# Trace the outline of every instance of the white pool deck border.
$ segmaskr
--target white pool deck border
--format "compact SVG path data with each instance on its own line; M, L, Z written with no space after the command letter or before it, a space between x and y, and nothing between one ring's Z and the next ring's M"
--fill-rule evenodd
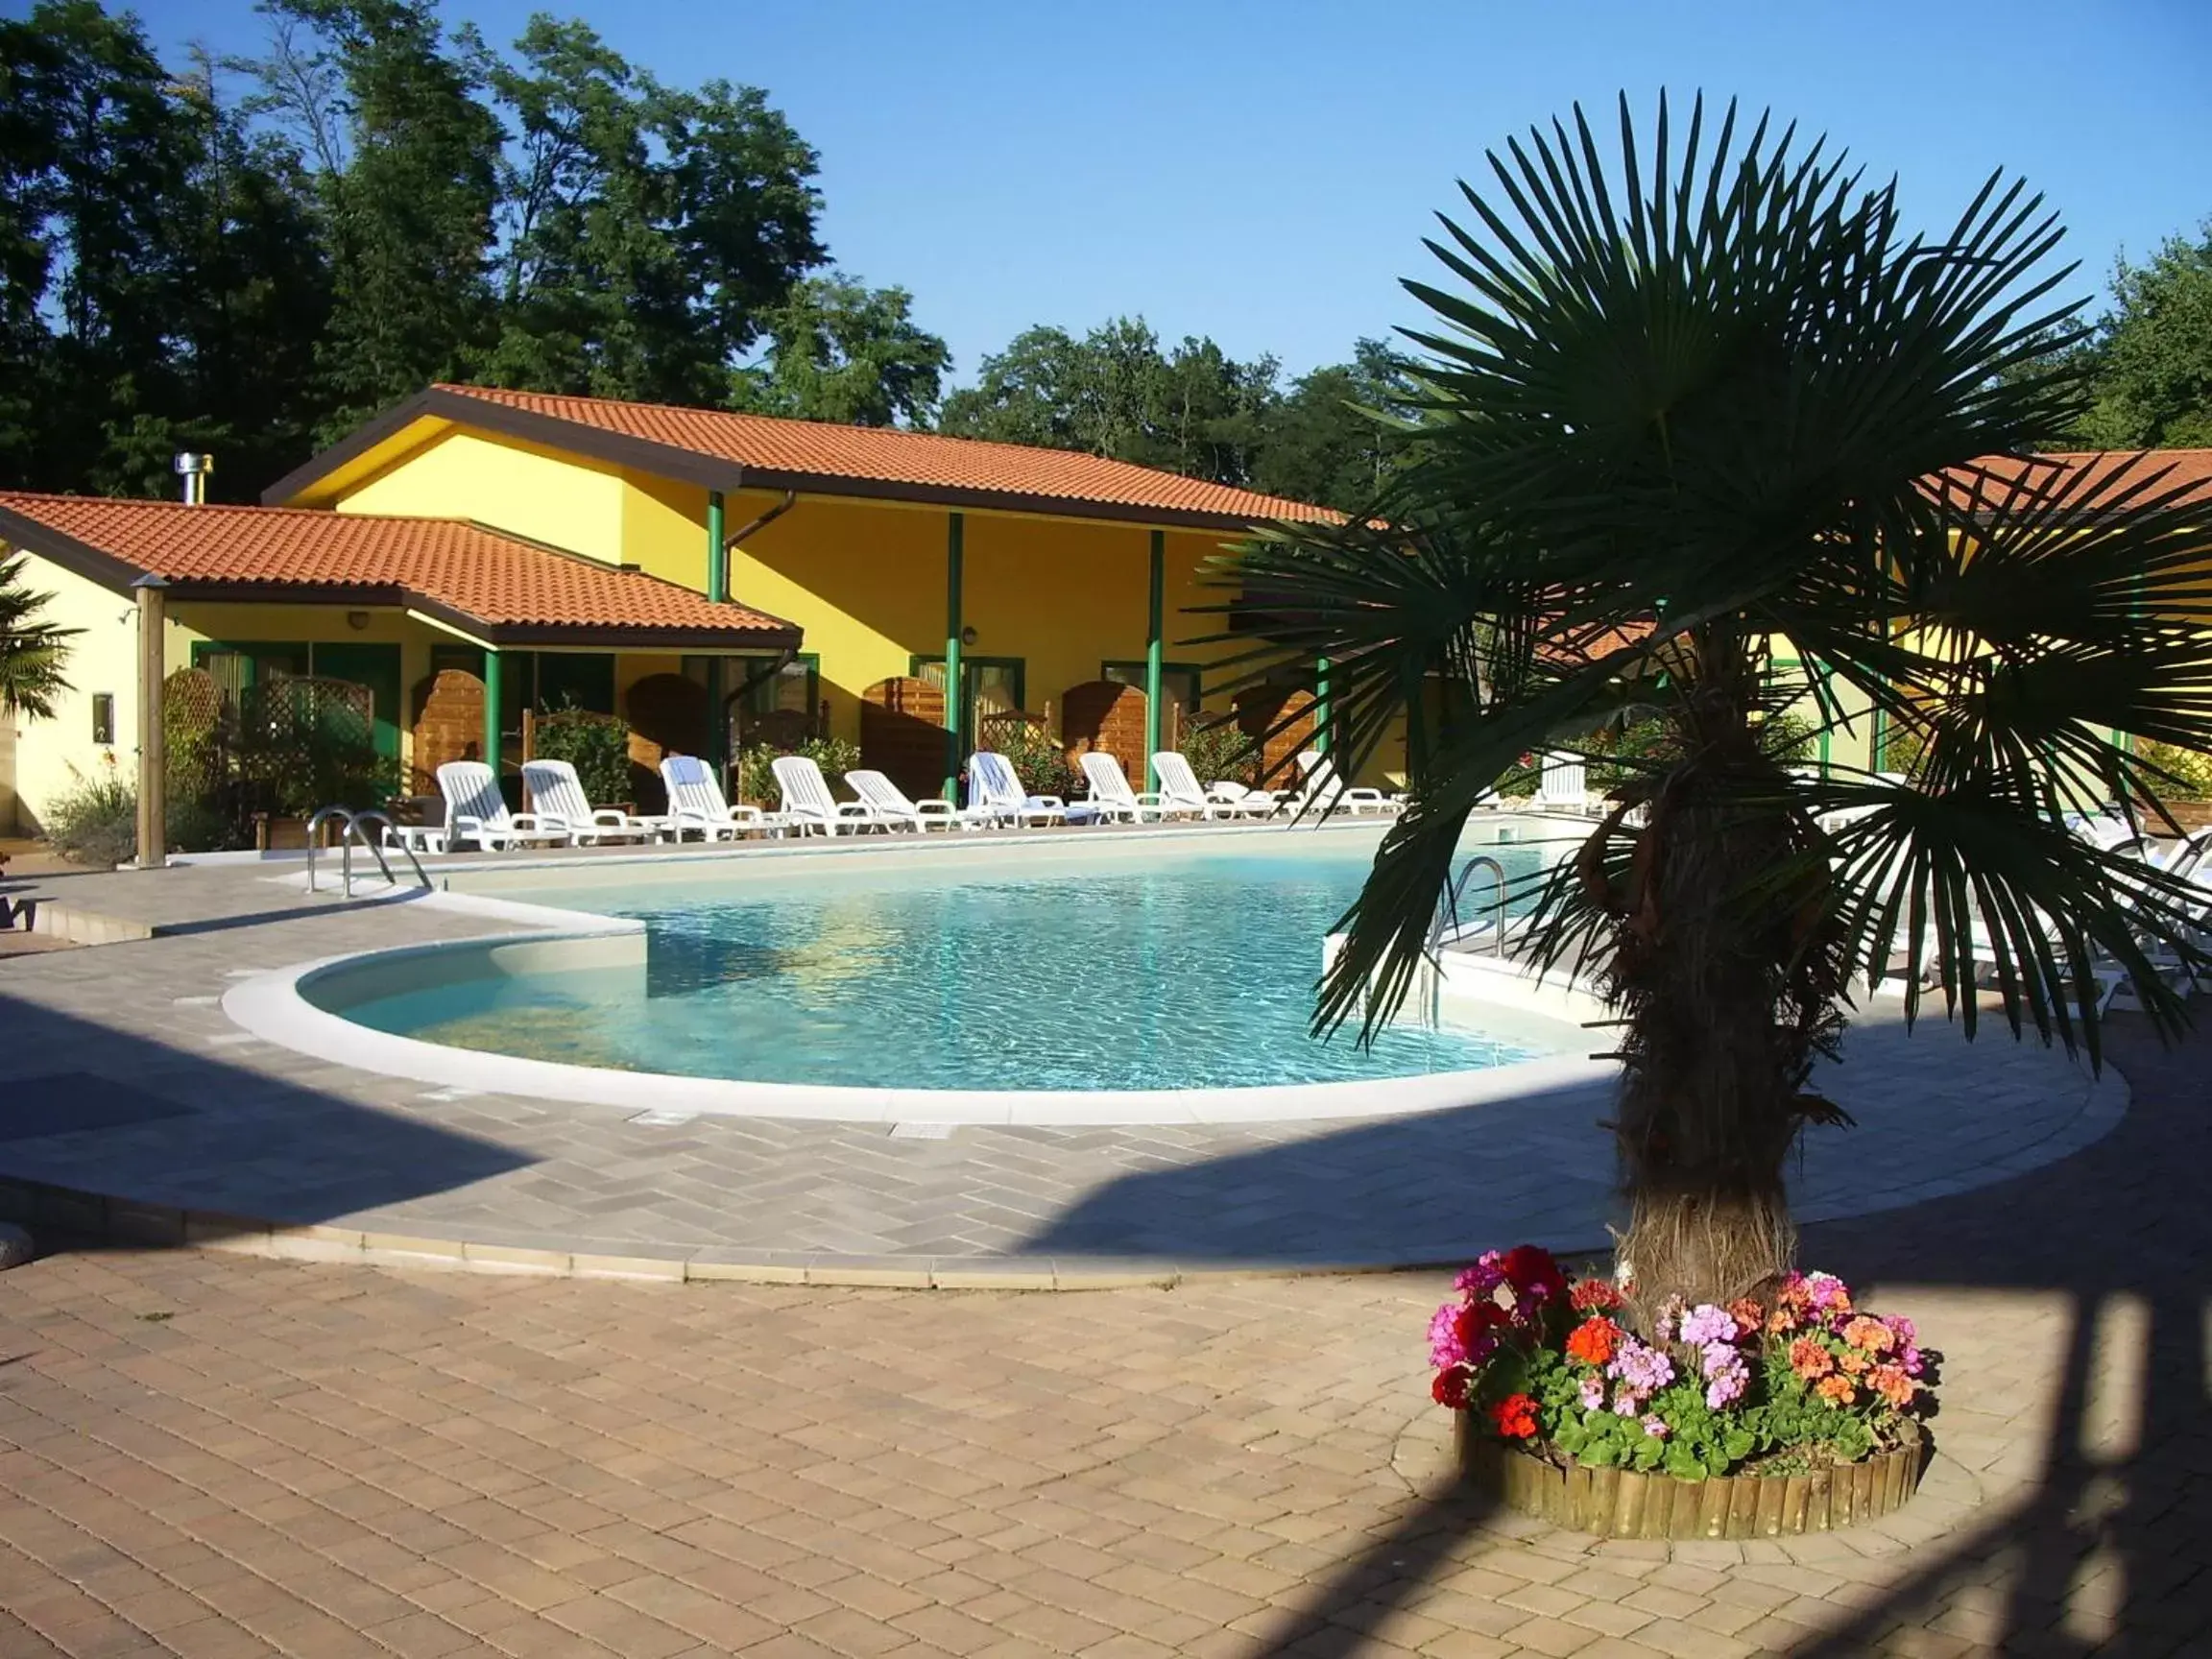
M836 837L734 847L710 859L704 849L607 852L588 861L528 858L432 867L468 887L430 892L415 902L482 917L516 931L310 960L238 980L224 996L223 1010L238 1027L269 1043L335 1063L445 1088L646 1112L878 1123L1073 1126L1253 1123L1371 1118L1457 1109L1529 1094L1606 1085L1619 1075L1618 1063L1586 1058L1587 1023L1603 1016L1595 998L1560 976L1542 980L1507 962L1451 952L1438 998L1443 1016L1551 1052L1545 1057L1494 1068L1393 1078L1189 1090L917 1090L752 1081L589 1067L434 1044L360 1025L312 999L312 987L359 980L363 995L445 974L459 976L643 966L647 929L637 921L501 898L496 889L633 883L647 873L672 880L776 879L856 872L855 857L954 869L985 854L1039 867L1121 862L1204 840L1341 834L1384 828L1373 819L1317 826L1244 825L1029 835ZM1490 822L1513 843L1549 838L1535 814L1503 814Z

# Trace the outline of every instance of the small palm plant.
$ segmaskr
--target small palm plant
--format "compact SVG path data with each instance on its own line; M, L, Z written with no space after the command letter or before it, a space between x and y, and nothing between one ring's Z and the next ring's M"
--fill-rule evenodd
M25 560L20 556L0 562L0 713L23 712L38 718L53 718L55 698L70 688L63 672L69 652L68 639L81 631L37 620L54 596L33 592L23 585Z
M1899 963L1908 984L1933 983L1971 1037L1979 981L1993 978L2008 1026L2097 1051L2098 973L2130 972L2162 1028L2184 1017L2145 949L2202 969L2186 884L2069 831L2067 815L2111 803L2157 821L2161 772L2111 734L2212 748L2212 506L2188 507L2150 462L2071 470L2032 460L2032 435L2063 428L2083 395L2069 371L2036 366L2076 310L2046 299L2070 271L2042 270L2062 232L2024 186L1993 178L1945 237L1904 239L1893 193L1766 120L1671 127L1665 103L1646 143L1623 100L1618 153L1608 159L1583 114L1489 156L1496 192L1461 187L1475 223L1428 244L1463 289L1407 284L1437 320L1422 333L1424 410L1410 461L1375 509L1339 527L1278 526L1231 562L1240 634L1267 638L1273 661L1328 660L1335 742L1353 765L1404 733L1411 804L1384 840L1322 994L1318 1024L1385 1020L1407 992L1471 806L1517 760L1634 718L1664 726L1575 855L1534 879L1528 939L1539 961L1587 971L1618 1014L1625 1073L1615 1131L1631 1218L1623 1243L1644 1300L1730 1301L1787 1268L1793 1249L1783 1169L1805 1123L1842 1118L1808 1091L1815 1057L1837 1051L1853 983ZM1914 777L1785 765L1775 735L1792 705L1821 732L1881 724L1917 738Z

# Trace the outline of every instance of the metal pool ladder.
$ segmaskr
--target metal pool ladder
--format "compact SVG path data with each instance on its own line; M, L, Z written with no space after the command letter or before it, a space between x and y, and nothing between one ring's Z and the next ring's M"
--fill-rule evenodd
M1443 981L1442 952L1449 938L1455 938L1462 925L1461 902L1471 879L1479 873L1489 875L1495 893L1490 940L1493 955L1503 958L1508 878L1500 859L1486 854L1471 857L1441 893L1423 950L1423 961L1407 993L1420 1008L1423 1025L1432 1029L1441 1023L1440 1004Z
M386 829L397 828L388 814L379 810L355 811L338 805L318 809L307 822L307 891L316 892L317 831L325 821L336 820L341 824L338 840L343 896L349 900L352 894L351 852L356 839L374 859L388 887L398 885L378 841L366 827L373 824ZM431 890L433 886L413 848L402 841L398 845L424 890Z

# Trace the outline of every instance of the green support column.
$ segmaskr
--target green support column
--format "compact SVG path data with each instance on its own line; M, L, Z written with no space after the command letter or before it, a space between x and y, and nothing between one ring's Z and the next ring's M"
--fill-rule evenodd
M709 491L708 498L707 520L707 569L706 595L709 602L719 603L727 601L727 560L724 546L725 527L725 498L720 491Z
M956 511L949 515L947 553L948 589L947 636L945 658L946 726L948 733L944 794L947 800L957 803L959 776L963 759L962 722L965 702L962 693L962 669L964 516Z
M1146 789L1157 790L1160 786L1150 757L1161 749L1163 725L1163 618L1165 590L1164 531L1152 530L1149 540L1149 587L1145 690L1146 700L1145 754Z
M1330 661L1326 656L1316 659L1315 729L1315 749L1321 755L1328 757L1332 753L1332 730L1333 724L1330 684Z
M722 603L728 600L725 499L721 491L709 491L707 514L707 568L706 596L710 603ZM728 724L725 707L725 663L716 656L708 659L706 686L709 708L706 759L720 774L728 759Z
M484 700L483 760L492 768L496 782L499 776L501 761L501 656L496 650L487 649L484 660Z

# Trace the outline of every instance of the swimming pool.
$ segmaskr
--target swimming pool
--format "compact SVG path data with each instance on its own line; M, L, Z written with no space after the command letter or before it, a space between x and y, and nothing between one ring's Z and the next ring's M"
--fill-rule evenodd
M786 876L765 867L729 876L651 865L597 874L589 884L500 885L501 897L639 920L648 931L644 967L488 974L348 995L343 979L301 986L307 999L362 1025L433 1044L577 1066L770 1083L923 1091L1216 1090L1401 1078L1491 1069L1538 1057L1541 1047L1465 1025L1396 1026L1364 1050L1346 1032L1325 1043L1308 1034L1322 941L1358 891L1378 841L1375 833L1288 833L1164 839L1136 856L1092 857L1073 848L1046 857L964 847L962 854L815 857ZM1534 847L1493 848L1513 871L1534 866Z

